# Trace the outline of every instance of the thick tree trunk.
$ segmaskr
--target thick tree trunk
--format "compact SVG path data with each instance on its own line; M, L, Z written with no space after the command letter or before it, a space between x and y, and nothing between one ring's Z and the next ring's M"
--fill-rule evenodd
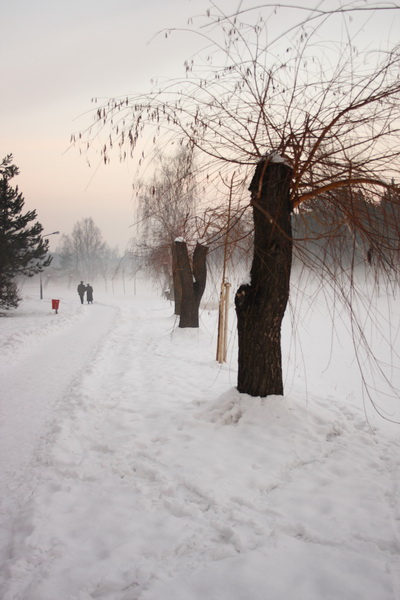
M180 315L181 310L182 294L182 289L180 276L178 264L176 246L174 242L171 247L172 259L172 276L173 284L174 310L174 315Z
M291 207L289 197L292 170L286 164L270 162L264 158L257 166L250 188L252 199L254 226L254 251L250 284L241 286L236 293L235 302L237 315L239 352L238 391L254 396L283 395L283 385L281 349L281 325L289 295L289 285L292 255L291 218Z
M193 271L191 266L186 243L182 241L175 241L175 251L182 292L179 327L183 328L199 326L199 308L201 299L205 290L207 270L206 267L206 259L208 248L198 243L193 254Z

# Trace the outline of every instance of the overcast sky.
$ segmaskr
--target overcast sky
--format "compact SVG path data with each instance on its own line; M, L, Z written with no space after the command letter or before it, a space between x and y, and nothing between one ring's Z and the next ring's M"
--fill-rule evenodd
M0 26L0 82L0 148L1 158L11 152L21 174L13 181L24 194L27 209L35 208L46 233L58 230L62 233L70 233L76 221L90 216L100 228L107 242L123 251L133 231L129 226L134 220L131 186L136 166L129 163L120 165L116 159L111 166L101 166L94 175L96 164L90 168L76 149L68 150L70 134L91 123L91 117L84 114L93 108L91 97L106 97L147 89L152 77L177 73L190 51L183 36L179 43L167 41L161 35L150 43L156 32L165 27L185 25L189 16L205 10L206 0L25 0L2 3ZM58 244L55 236L50 238L52 250Z
M134 209L131 188L137 166L130 161L120 165L116 158L110 166L90 167L76 149L68 150L70 134L90 124L91 97L109 97L148 89L150 79L158 76L171 77L180 73L184 62L193 50L193 37L180 35L168 40L161 35L152 40L155 33L164 28L185 26L189 18L205 13L210 4L207 0L14 0L2 3L0 25L0 82L0 158L11 152L21 174L12 182L18 185L26 200L25 209L36 209L45 234L56 230L69 235L75 222L86 217L92 217L101 230L107 243L124 251L134 230L128 226L134 222ZM389 31L400 39L399 15L392 13L377 15L374 23L369 25L368 35L376 38L376 42ZM234 9L238 2L222 0L219 5ZM50 238L52 250L57 247L58 235ZM303 6L315 6L317 1L305 0ZM262 3L246 1L246 5L258 5ZM287 10L282 19L289 18ZM323 5L331 7L330 0Z

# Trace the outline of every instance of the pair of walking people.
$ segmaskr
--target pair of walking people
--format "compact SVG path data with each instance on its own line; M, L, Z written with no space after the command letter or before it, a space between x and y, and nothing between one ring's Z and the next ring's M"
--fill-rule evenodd
M89 283L85 286L82 280L78 286L77 290L82 304L84 303L84 296L86 292L86 295L87 303L93 303L93 288Z

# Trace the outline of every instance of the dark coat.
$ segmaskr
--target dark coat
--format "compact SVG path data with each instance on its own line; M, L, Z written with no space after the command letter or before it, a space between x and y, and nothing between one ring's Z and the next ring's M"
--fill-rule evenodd
M80 283L77 288L78 293L82 298L84 294L86 290L86 289L85 285L82 283Z
M92 286L88 284L86 287L87 302L93 302L93 288Z

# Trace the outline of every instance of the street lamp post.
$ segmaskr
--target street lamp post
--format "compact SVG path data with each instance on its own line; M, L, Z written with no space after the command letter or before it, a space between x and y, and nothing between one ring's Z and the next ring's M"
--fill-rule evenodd
M43 299L43 293L42 276L42 272L40 272L40 299ZM56 235L60 233L61 232L57 231L54 232L40 236L43 238L48 237L52 235Z

